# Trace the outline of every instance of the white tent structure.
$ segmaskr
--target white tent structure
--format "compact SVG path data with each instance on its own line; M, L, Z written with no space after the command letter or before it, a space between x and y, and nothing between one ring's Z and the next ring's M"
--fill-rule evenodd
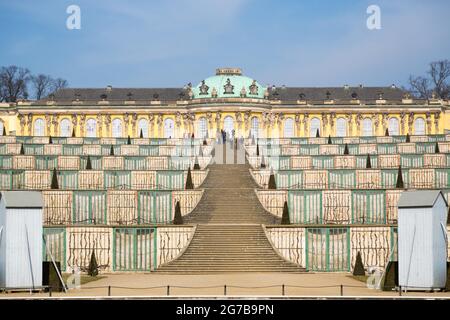
M399 274L399 284L403 290L434 290L444 288L446 284L447 270L447 229L446 229L448 206L446 201L441 191L437 190L429 190L425 191L408 191L401 194L398 204L398 252Z
M22 288L31 289L42 287L42 229L42 212L43 202L41 193L32 191L2 191L0 194L0 288L20 289Z

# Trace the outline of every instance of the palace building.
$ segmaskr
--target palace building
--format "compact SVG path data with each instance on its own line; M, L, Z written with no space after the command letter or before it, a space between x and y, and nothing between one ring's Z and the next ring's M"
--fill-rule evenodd
M450 102L441 99L417 100L394 85L383 87L350 86L314 88L265 86L253 79L243 75L240 68L221 68L216 70L216 75L207 78L194 86L189 84L182 88L114 88L110 86L103 88L66 88L38 101L21 101L12 104L0 103L0 126L6 127L7 134L38 136L115 137L139 137L160 138L180 138L194 134L196 138L215 137L220 128L231 134L234 130L235 137L315 137L319 131L320 136L382 136L388 130L390 135L409 135L441 134L450 129Z

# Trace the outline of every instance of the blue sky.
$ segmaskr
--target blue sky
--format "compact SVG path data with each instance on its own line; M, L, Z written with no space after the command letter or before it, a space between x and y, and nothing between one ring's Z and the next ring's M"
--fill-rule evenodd
M189 82L194 84L213 74L217 67L241 67L245 75L255 78L262 84L296 86L335 86L364 84L365 86L405 85L410 74L423 74L429 62L440 59L450 59L450 0L377 0L341 1L201 0L141 1L97 0L40 0L0 0L0 28L2 35L2 46L0 50L0 65L14 64L27 67L34 73L44 73L67 79L71 87L103 87L107 85L118 87L179 87ZM66 25L66 8L73 3L81 8L81 30L67 30ZM370 30L366 28L367 7L374 4L381 8L381 30Z

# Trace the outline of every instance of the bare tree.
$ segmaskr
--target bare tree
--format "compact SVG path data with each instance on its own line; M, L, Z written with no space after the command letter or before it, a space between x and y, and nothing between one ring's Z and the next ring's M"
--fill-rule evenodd
M28 95L27 86L30 80L30 72L28 69L15 66L16 65L12 65L7 67L1 67L0 72L0 87L1 97L2 101L14 102L22 98L27 99Z
M40 74L39 75L31 77L31 82L33 86L35 94L36 99L39 100L43 97L48 95L52 89L54 80L48 75Z
M448 97L450 93L450 60L443 60L430 63L427 73L430 77L414 76L409 76L409 90L412 94L418 98L428 99L434 94L438 97L444 99Z
M430 63L430 68L428 72L435 87L434 90L437 96L441 98L447 98L450 90L450 85L446 82L450 76L450 60L443 60Z
M59 90L67 87L68 85L68 84L67 80L60 78L58 78L53 81L53 83L51 93L54 93Z

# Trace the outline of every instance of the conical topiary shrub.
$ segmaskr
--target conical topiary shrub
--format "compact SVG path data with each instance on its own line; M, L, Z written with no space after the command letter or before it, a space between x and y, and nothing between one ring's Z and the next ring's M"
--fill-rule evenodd
M200 166L198 161L198 157L196 156L195 155L194 167L193 165L193 170L200 170Z
M73 129L72 132L72 137L76 137L75 129Z
M286 200L284 203L284 204L283 208L281 224L286 225L290 224L290 219L288 205Z
M403 179L402 174L401 166L399 166L397 180L396 184L396 188L398 188L403 189L404 187Z
M366 168L372 168L371 163L371 161L370 154L367 155L366 164Z
M365 271L364 264L363 264L360 252L358 250L355 263L353 271L353 275L356 276L365 276Z
M94 250L92 252L90 261L88 269L88 275L92 277L94 277L98 275L98 266Z
M140 137L141 139L145 136L143 136L143 132L141 128L140 131Z
M346 142L344 149L344 155L349 155L349 152L348 145Z
M191 170L189 166L188 171L186 181L185 189L187 190L194 189L192 178Z
M127 141L127 145L131 145L131 139L129 135L128 136Z
M20 151L20 155L25 155L24 147L22 143L21 145Z
M259 148L259 144L257 144L256 147L256 156L259 156L260 155Z
M328 140L328 144L332 144L331 136L329 134Z
M111 145L110 150L110 156L114 156L114 149L113 145Z
M276 183L274 174L272 169L271 169L268 185L268 189L276 189Z
M266 168L265 159L264 155L263 157L262 155L261 161L260 168Z
M385 131L385 136L389 136L389 131L387 127Z
M52 172L51 189L59 189L59 187L58 182L56 169L54 168Z
M178 202L177 200L175 208L173 224L176 225L182 225L183 223L183 219L181 213L181 209L179 200Z
M6 136L7 135L5 126L3 126L3 134L2 132L3 136Z
M320 133L318 128L316 131L316 138L319 138L320 137Z
M410 137L409 133L407 133L405 142L408 143L410 143Z
M205 138L203 141L203 146L207 146L207 142Z
M52 136L49 136L49 144L53 144Z
M435 147L435 153L440 153L440 151L439 147L438 142L436 142Z
M91 160L89 155L88 155L86 164L86 168L84 169L88 170L92 170L92 165Z

